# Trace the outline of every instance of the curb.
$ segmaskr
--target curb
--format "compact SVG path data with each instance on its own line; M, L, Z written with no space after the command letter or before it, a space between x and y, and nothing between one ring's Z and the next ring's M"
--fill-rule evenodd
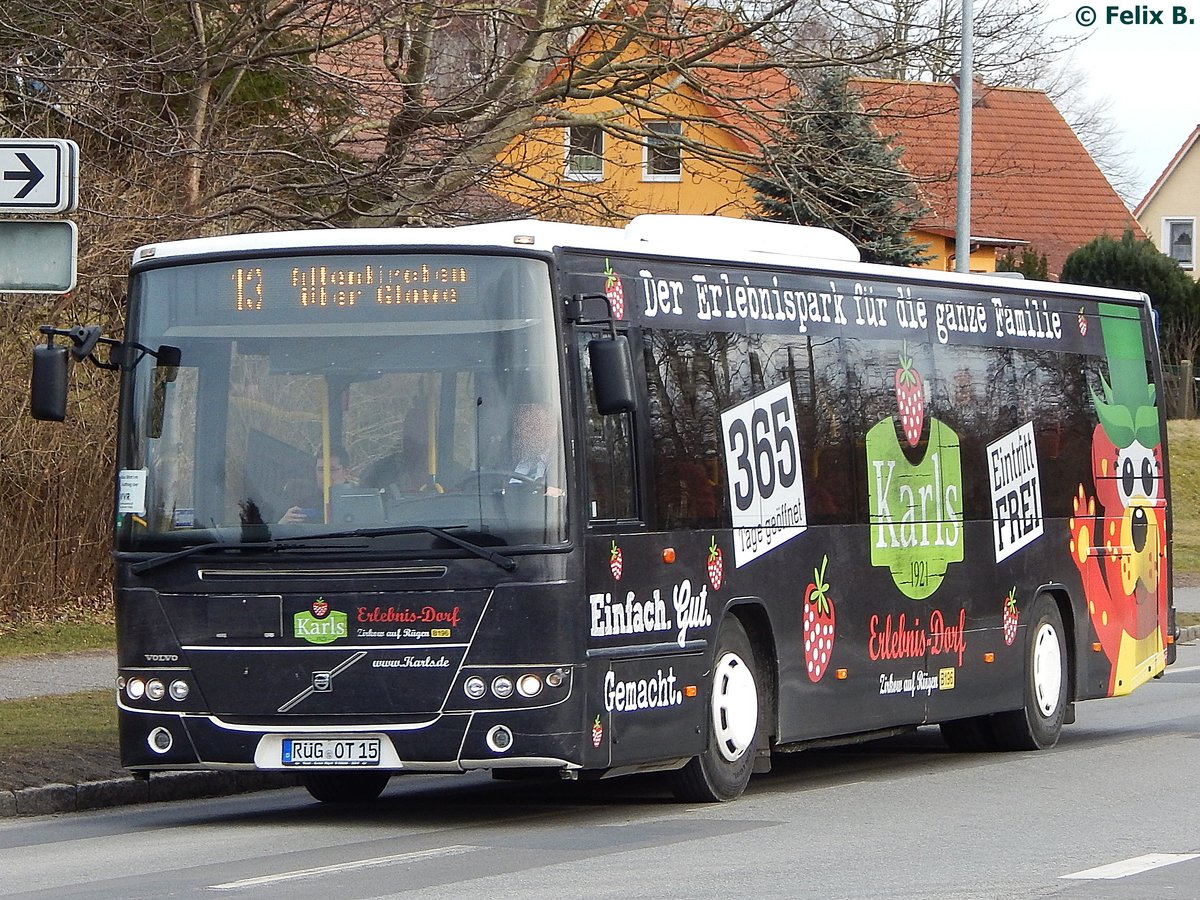
M9 791L0 791L0 818L65 813L117 806L163 802L222 796L293 787L299 784L297 776L287 773L255 772L181 771L154 773L149 779L130 777L77 784L52 784Z
M1200 625L1183 627L1178 628L1178 635L1176 639L1176 643L1186 643L1200 639Z

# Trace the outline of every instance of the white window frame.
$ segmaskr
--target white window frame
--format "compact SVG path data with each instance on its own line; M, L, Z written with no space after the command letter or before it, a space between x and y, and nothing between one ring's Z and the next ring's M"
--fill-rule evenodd
M645 128L650 132L673 130L671 137L678 151L678 171L663 173L650 171L651 145L652 138L648 136L642 145L642 182L678 182L682 180L683 160L682 144L683 130L681 121L664 119L645 123Z
M1187 262L1176 260L1183 269L1191 271L1196 268L1196 251L1197 247L1196 234L1196 217L1174 216L1172 217L1164 217L1162 221L1162 252L1174 260L1172 237L1171 233L1173 226L1183 225L1190 230L1191 238L1191 259Z
M600 126L586 125L585 124L564 127L564 144L563 148L564 158L564 176L567 180L578 181L596 182L604 180L604 163L605 135ZM577 157L573 156L572 151L573 145L571 140L572 130L577 128L582 129L596 129L599 134L599 152L598 157L599 167L597 171L583 171L572 169L572 163ZM586 158L591 158L592 154L583 154Z

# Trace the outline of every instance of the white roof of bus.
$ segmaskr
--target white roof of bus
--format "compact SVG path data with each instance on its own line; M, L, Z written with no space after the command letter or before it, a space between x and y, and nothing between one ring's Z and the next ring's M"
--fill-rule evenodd
M994 274L957 274L917 268L903 269L860 262L860 254L849 239L832 230L780 223L712 216L678 215L643 215L636 217L624 228L569 224L530 219L440 228L384 228L328 229L237 234L149 244L138 248L133 255L133 265L173 258L296 251L402 249L407 246L428 248L439 245L486 249L522 248L545 251L561 248L702 260L710 262L773 264L836 270L865 277L894 278L903 270L905 280L960 283L1014 289L1021 281L999 280ZM1100 288L1038 282L1038 290L1078 294L1096 298L1140 299L1137 293Z

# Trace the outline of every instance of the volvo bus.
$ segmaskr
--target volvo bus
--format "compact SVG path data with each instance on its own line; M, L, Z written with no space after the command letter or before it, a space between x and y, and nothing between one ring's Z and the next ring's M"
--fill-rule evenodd
M89 357L121 376L114 499L119 731L123 765L137 772L198 769L293 771L319 801L373 800L394 774L532 770L572 780L661 770L684 800L730 801L779 753L936 725L954 749L1050 749L1082 700L1123 695L1162 673L1174 657L1167 441L1153 310L1143 294L863 264L849 242L831 232L758 222L652 215L618 229L525 221L436 229L328 230L205 238L141 246L132 257L125 334L116 338L90 326L49 327L34 354L33 415L62 419L70 364Z

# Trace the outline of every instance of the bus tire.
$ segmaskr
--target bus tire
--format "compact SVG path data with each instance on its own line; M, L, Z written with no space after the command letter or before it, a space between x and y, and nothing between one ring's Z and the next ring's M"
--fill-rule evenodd
M686 802L723 802L735 799L744 792L753 769L761 721L760 699L762 695L759 673L752 646L740 621L729 615L720 627L715 649L707 724L707 745L705 750L672 775L672 789L677 799Z
M302 783L313 798L324 803L366 803L378 798L389 781L390 773L384 772L307 772L302 775Z
M1024 688L1024 706L1020 709L994 714L990 726L999 750L1034 750L1052 748L1058 741L1068 708L1069 672L1065 630L1059 608L1050 595L1042 594L1035 600L1026 633Z

